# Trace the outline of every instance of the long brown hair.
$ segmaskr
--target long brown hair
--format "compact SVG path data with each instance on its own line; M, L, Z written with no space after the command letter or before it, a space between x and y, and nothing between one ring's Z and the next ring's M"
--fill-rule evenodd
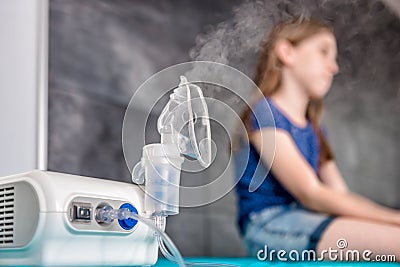
M265 97L273 95L280 88L282 76L281 71L282 64L275 52L276 43L280 40L286 40L295 46L300 42L320 32L327 31L333 34L333 29L321 22L313 19L296 18L279 23L275 26L269 34L267 39L263 43L260 49L258 59L254 81ZM311 99L308 105L306 113L306 117L311 123L317 135L320 144L319 165L334 158L333 153L325 137L321 131L320 123L323 107L322 99ZM248 133L250 130L250 114L251 110L248 106L241 117Z

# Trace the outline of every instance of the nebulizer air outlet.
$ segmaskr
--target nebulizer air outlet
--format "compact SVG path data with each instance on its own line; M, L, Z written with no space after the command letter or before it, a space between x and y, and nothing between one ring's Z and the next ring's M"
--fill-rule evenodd
M169 215L175 215L179 213L179 189L181 168L184 160L184 156L197 160L204 167L208 167L211 163L211 132L207 106L202 91L199 86L188 82L184 76L181 76L179 85L170 96L169 101L158 118L157 127L161 137L161 143L149 144L143 147L142 157L140 162L133 167L132 178L133 182L144 185L146 191L144 205L144 211L147 217L154 219L154 222L161 231L165 230L166 217ZM180 265L185 265L181 259L178 259L169 253L165 246L161 235L158 235L160 249L167 259L175 261Z

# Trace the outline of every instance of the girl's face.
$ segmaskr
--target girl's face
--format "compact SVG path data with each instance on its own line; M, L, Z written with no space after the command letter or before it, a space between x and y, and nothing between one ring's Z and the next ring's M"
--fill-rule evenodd
M321 99L327 92L331 85L333 77L338 71L338 66L336 61L337 51L336 41L334 35L328 31L323 31L312 36L302 41L294 47L294 51L292 65L292 72L296 79L305 90L309 97L315 99Z

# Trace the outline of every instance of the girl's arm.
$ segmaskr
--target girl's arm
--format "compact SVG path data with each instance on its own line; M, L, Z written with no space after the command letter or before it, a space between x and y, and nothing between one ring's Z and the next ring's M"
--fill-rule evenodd
M299 151L290 135L285 131L277 129L268 128L264 128L254 132L250 135L250 139L255 147L259 152L262 159L269 167L272 162L271 170L282 185L303 205L309 209L335 215L350 216L388 223L400 225L400 212L377 204L361 196L348 192L341 192L333 189L320 181L311 167ZM275 149L275 153L270 153Z
M331 188L339 192L347 192L349 191L345 181L337 167L337 166L334 160L331 160L324 163L320 166L318 174L322 182Z

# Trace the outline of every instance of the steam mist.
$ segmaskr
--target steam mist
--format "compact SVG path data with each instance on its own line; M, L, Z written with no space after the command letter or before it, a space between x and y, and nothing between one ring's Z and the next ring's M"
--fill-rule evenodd
M334 29L338 45L338 63L341 71L335 78L330 91L326 97L324 121L329 131L329 137L337 156L337 160L352 189L363 191L371 197L394 206L400 206L400 200L393 188L393 183L397 183L400 170L394 159L400 158L397 141L400 137L400 119L398 115L400 108L400 78L397 73L400 62L400 22L398 17L380 1L375 0L369 1L357 0L349 1L318 0L282 1L248 1L234 8L230 19L210 28L208 32L197 37L195 46L190 51L190 55L193 60L209 60L231 65L253 78L257 53L261 42L272 26L278 22L295 16L312 17L324 21ZM207 90L205 94L210 97L214 97L230 105L240 102L235 95L227 90ZM392 192L384 195L377 193L370 187L363 186L365 180L372 184L377 182L377 177L382 177L389 182L384 184L381 192ZM372 146L379 156L370 154ZM214 138L219 138L218 133L213 132Z

